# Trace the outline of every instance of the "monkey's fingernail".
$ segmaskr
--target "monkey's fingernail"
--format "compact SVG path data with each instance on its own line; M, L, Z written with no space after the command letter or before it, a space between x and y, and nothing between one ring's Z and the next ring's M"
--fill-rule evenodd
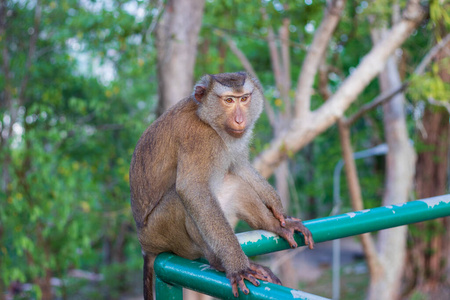
M291 247L293 249L297 248L297 245L296 244L292 244Z
M245 290L243 291L245 295L248 295L249 294L249 290Z

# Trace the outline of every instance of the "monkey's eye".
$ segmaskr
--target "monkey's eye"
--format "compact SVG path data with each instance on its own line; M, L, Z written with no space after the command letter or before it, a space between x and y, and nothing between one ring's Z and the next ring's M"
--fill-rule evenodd
M246 102L248 100L248 96L243 97L241 98L241 102Z
M232 98L226 98L225 101L230 104L234 102Z

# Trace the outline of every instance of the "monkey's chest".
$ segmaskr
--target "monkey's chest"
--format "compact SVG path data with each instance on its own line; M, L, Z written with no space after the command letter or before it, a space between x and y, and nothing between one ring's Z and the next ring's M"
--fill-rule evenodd
M240 185L240 181L237 177L233 175L227 174L224 178L223 182L220 186L216 191L216 198L218 201L225 216L230 224L234 228L238 221L238 198L237 196L239 192Z

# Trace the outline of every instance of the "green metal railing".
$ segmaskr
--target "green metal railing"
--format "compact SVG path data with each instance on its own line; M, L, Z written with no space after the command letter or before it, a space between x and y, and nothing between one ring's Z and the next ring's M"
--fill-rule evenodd
M304 225L310 230L316 243L327 241L360 234L447 216L450 216L450 194L446 195L389 206L380 207L328 217L305 221ZM154 267L156 276L156 299L182 299L182 287L184 287L222 299L235 299L232 294L231 286L224 273L214 270L207 264L196 261L192 261L167 253L163 253L156 258ZM237 234L238 239L246 256L254 256L282 250L290 248L288 242L276 235L267 231L258 230ZM325 298L266 282L260 281L261 285L257 288L251 284L246 284L250 291L250 295L244 295L241 291L239 299L308 299L313 300ZM305 246L302 234L298 234L294 237L299 246Z

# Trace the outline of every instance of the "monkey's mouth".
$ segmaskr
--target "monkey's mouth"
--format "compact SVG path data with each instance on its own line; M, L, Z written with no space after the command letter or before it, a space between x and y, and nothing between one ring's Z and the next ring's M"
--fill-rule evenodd
M241 136L245 133L245 129L233 129L228 127L226 130L227 130L228 134L229 134L234 137L236 138L243 137Z

